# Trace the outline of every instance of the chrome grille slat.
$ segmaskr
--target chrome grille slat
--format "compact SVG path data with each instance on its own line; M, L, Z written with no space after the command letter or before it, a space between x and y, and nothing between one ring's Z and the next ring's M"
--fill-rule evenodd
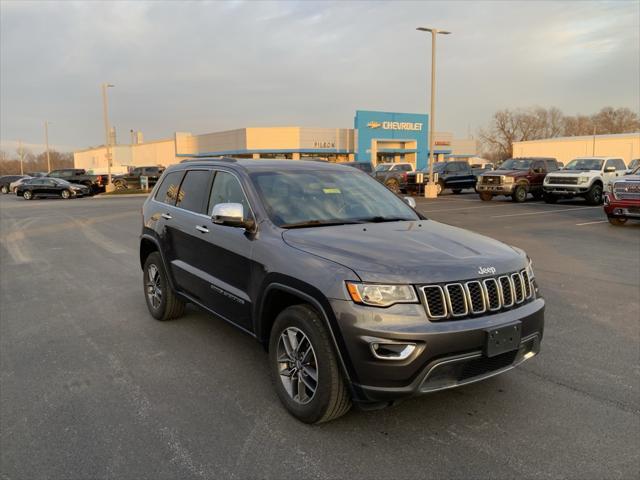
M472 313L476 314L483 313L487 310L486 299L485 300L486 295L483 287L481 282L477 281L470 281L465 283L465 287L469 308Z
M459 283L425 285L420 287L422 298L426 312L430 320L437 321L448 320L458 320L468 316L480 315L486 312L494 313L499 311L518 307L534 297L533 278L527 268L513 273L493 277L471 280Z

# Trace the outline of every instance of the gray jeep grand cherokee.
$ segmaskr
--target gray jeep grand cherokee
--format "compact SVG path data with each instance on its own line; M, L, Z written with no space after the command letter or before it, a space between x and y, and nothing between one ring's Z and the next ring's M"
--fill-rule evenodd
M179 317L188 301L239 327L265 345L277 395L291 414L307 423L328 421L347 413L353 401L365 408L375 408L408 396L468 384L508 370L539 353L544 324L544 303L536 286L530 260L523 251L480 235L427 219L371 177L355 169L323 162L216 159L192 159L168 168L144 204L140 254L146 301L151 315L160 321Z

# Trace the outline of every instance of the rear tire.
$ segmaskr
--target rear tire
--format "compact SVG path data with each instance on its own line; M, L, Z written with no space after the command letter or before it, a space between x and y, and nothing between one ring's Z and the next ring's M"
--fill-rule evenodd
M175 293L170 287L161 257L158 252L153 252L147 258L144 265L143 283L146 303L150 313L156 319L160 321L166 321L180 317L184 313L185 303L177 297Z
M269 364L277 394L289 413L301 421L307 423L323 423L337 418L348 412L351 407L350 395L342 375L329 334L319 314L307 304L291 306L282 311L276 319L271 332L269 344ZM293 345L292 336L297 345Z
M549 204L553 204L557 203L558 199L558 197L552 194L544 194L543 196L545 203Z
M390 179L385 182L385 186L390 190L395 193L399 193L400 191L400 186L398 180L394 179Z
M26 200L32 200L33 198L33 194L31 191L27 190L23 192L23 198Z
M0 190L2 194L8 194L9 192L9 187L7 185L3 185Z
M61 191L60 195L62 199L69 199L71 195L70 191L65 189Z
M493 197L493 195L489 192L480 192L479 196L482 201L491 201Z
M512 195L512 201L516 202L517 203L522 203L526 201L527 195L527 191L525 186L523 185L517 185Z
M608 218L609 223L613 225L618 226L624 225L627 221L627 218L611 217L610 215Z
M437 193L438 196L442 194L442 193L445 188L444 184L442 181L438 181L436 185Z
M602 190L602 186L596 183L589 191L585 196L587 203L591 205L598 205L602 203L603 199Z

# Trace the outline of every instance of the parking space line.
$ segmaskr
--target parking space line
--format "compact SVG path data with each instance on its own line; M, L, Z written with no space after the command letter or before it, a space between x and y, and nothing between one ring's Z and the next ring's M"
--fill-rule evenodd
M519 216L536 215L545 214L549 213L550 214L567 211L587 209L602 208L601 206L591 206L587 207L577 207L561 209L553 210L547 210L539 212L530 212L524 213L508 214L492 216L491 218L511 217L515 216Z
M601 220L597 221L587 222L581 223L577 223L576 226L580 226L596 224L604 223L608 223L608 220Z

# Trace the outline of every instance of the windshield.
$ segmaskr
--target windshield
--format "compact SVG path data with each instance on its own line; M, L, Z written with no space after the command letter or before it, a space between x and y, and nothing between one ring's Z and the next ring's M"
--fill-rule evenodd
M379 164L375 169L376 172L381 172L388 171L392 168L393 164Z
M573 159L563 170L576 170L581 171L596 170L600 170L603 163L603 159Z
M435 162L433 165L433 171L436 172L441 172L444 170L446 163L442 162ZM420 170L423 172L429 172L429 168L428 166Z
M518 159L509 159L504 161L499 168L501 170L529 170L532 164L532 160Z
M419 220L418 215L399 198L378 182L367 175L355 170L345 169L340 171L314 170L310 171L254 172L251 177L271 219L276 225L287 228L353 223L411 220Z

